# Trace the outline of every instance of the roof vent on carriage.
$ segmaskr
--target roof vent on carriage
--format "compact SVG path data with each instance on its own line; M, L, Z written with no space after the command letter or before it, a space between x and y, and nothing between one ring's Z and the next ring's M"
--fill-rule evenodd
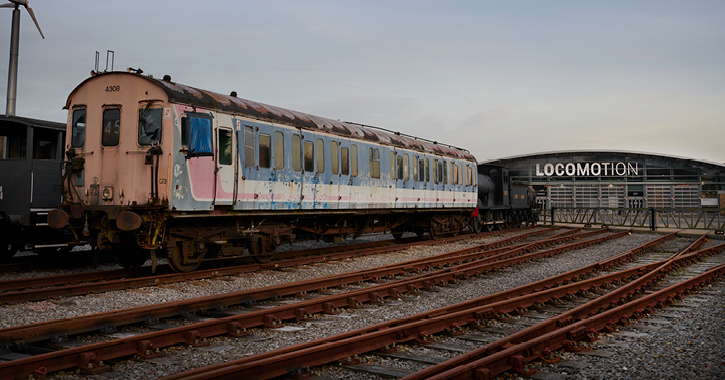
M230 94L231 97L235 97L235 98L237 97L237 93L236 91L232 91Z
M163 76L163 81L170 82L171 82L171 76L167 74Z

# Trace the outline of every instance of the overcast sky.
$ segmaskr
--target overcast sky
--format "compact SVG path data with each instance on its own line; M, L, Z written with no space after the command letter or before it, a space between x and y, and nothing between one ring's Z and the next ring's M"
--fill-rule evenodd
M115 50L114 70L136 67L158 78L168 73L174 82L226 94L237 90L239 97L329 118L369 124L469 149L479 161L546 151L600 149L639 151L725 162L725 1L634 1L372 1L277 1L29 0L46 38L42 40L27 12L22 9L17 115L64 122L67 114L62 108L68 95L95 67L95 51L101 52L100 68L106 68L106 50ZM5 99L12 9L0 7L0 91Z

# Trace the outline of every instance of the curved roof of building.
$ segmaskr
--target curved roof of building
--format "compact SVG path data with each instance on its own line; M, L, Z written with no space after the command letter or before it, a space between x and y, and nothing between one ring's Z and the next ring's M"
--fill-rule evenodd
M339 121L243 99L236 96L236 92L226 95L196 88L174 82L168 76L160 79L149 76L124 71L116 72L98 73L79 84L69 95L65 108L69 108L72 96L79 88L89 81L104 75L132 75L150 81L165 91L170 102L195 106L201 108L270 121L302 128L322 131L347 137L426 152L432 152L440 155L475 161L474 157L468 150L376 127L355 123Z
M564 157L582 155L595 155L624 156L638 158L643 158L662 159L671 161L687 163L700 166L707 166L718 170L725 171L725 164L722 164L704 160L697 159L678 156L644 152L629 151L617 150L579 150L575 151L558 151L542 152L523 155L512 156L486 161L480 163L487 164L502 164L519 160L557 157Z

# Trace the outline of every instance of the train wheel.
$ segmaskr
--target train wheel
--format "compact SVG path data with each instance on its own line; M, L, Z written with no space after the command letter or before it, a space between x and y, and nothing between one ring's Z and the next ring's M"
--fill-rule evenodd
M172 269L177 272L191 272L198 268L203 260L206 251L197 252L197 257L192 260L188 260L185 264L184 259L183 243L177 243L174 247L167 250L167 260Z
M413 232L419 237L419 238L424 236L425 232L424 228L420 227L415 227Z
M494 223L493 225L494 220L494 216L493 212L489 210L490 211L486 211L486 222L485 227L486 231L491 232L494 230Z
M13 257L19 250L20 245L7 243L3 243L0 247L0 259L4 260Z
M430 240L437 240L443 237L444 233L445 233L445 229L443 225L432 219L430 223L430 226L428 231L429 235Z
M126 269L133 269L140 268L151 257L148 251L140 247L130 246L116 246L112 248L112 253L115 261L121 266Z
M483 227L482 220L480 214L477 216L472 218L472 226L475 233L480 233L483 231Z
M257 239L251 239L248 248L253 259L258 263L267 263L271 261L274 256L276 252L277 247L273 245L273 246L265 250L265 248L261 238Z
M495 217L496 220L499 221L503 221L502 223L498 223L495 225L497 230L499 230L499 231L504 229L506 223L505 222L504 216L502 211L497 211Z

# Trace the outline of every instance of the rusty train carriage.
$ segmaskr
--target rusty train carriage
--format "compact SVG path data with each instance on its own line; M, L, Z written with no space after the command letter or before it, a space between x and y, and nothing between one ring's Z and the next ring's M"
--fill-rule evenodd
M234 93L226 96L172 82L169 76L159 79L130 72L112 72L93 75L80 84L68 97L67 157L63 178L63 208L49 213L48 223L57 228L69 226L102 249L111 249L119 263L126 267L137 267L160 251L166 253L171 265L178 271L192 271L204 260L250 255L260 261L269 260L279 244L301 237L314 237L334 241L372 231L392 231L397 238L404 232L429 233L433 238L443 234L454 234L469 224L477 199L475 159L468 151L376 128L332 120L241 99Z

